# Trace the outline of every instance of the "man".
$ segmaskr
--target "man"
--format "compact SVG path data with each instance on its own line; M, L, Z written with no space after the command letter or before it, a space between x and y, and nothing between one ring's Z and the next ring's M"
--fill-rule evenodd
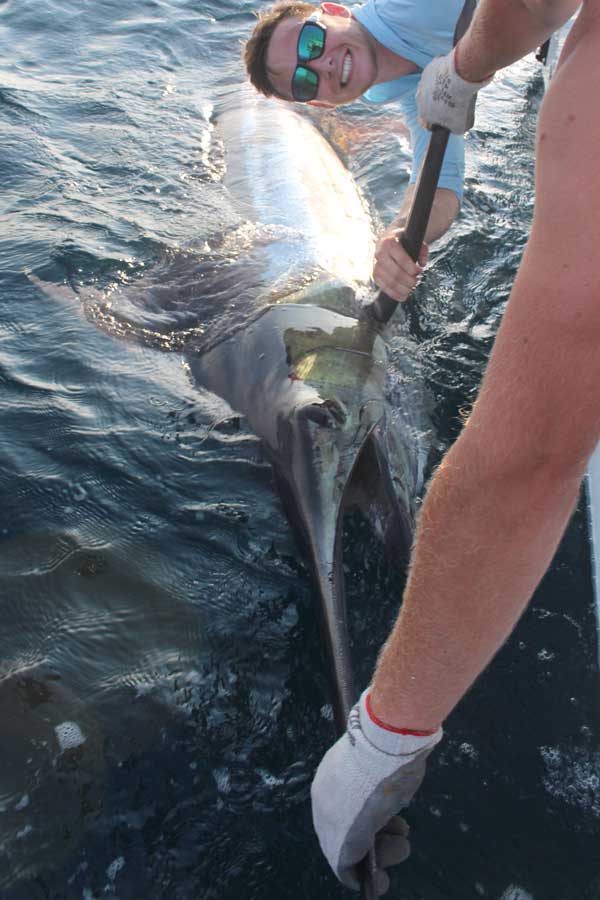
M380 656L373 682L350 715L347 732L323 758L312 786L314 822L322 848L337 876L349 886L358 887L355 866L392 815L410 802L423 776L426 757L441 738L443 721L508 636L550 562L575 505L586 464L600 436L600 106L597 101L595 75L600 57L600 0L586 0L566 42L558 69L541 107L537 134L535 210L531 233L471 418L433 478L422 510L407 588L398 621ZM461 131L470 127L476 84L540 44L577 9L574 0L482 0L470 28L454 53L432 63L423 73L419 100L421 119ZM406 857L408 844L394 819L379 840L382 866Z
M363 6L352 10L338 3L325 2L319 7L294 0L277 5L261 16L245 49L245 60L250 80L264 95L329 107L352 102L362 96L368 101L377 103L396 100L400 105L405 122L410 130L413 153L413 173L399 213L376 247L373 275L375 282L395 300L405 300L414 287L427 257L426 246L417 265L412 261L397 239L408 214L421 161L428 145L429 135L418 123L415 95L422 69L435 57L450 50L457 21L465 0L438 0L428 3L417 0L370 0ZM444 233L457 215L462 197L464 169L464 142L462 136L452 136L448 145L426 237L426 241L433 241Z

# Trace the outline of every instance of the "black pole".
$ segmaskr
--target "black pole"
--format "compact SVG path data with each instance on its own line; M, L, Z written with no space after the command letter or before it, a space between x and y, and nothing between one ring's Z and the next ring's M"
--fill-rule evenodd
M361 900L376 900L379 896L376 889L376 861L374 846L359 865L359 877L361 881Z
M406 226L400 239L401 243L413 261L417 262L424 239L436 191L444 156L450 133L446 128L437 125L433 127L427 152L421 167ZM385 323L389 320L399 304L381 290L372 305L371 313L378 322Z
M434 124L426 155L421 166L413 199L404 231L400 240L403 246L413 261L417 262L424 239L433 203L445 152L450 133L446 128ZM390 319L398 303L381 290L370 307L370 313L377 322L385 323ZM458 20L454 34L454 45L464 35L470 23L475 6L475 0L466 0Z

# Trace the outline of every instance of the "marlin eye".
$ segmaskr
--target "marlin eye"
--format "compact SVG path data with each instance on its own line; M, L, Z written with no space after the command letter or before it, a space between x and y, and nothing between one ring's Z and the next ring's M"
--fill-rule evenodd
M310 422L326 428L336 428L345 423L346 419L346 413L341 404L335 400L326 400L321 403L313 403L301 408L298 412L298 416L301 421Z

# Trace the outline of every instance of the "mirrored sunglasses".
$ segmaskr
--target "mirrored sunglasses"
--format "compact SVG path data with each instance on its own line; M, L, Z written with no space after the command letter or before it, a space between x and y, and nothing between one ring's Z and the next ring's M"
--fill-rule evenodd
M297 65L292 80L292 96L297 101L306 102L316 99L319 85L319 75L302 64L320 58L325 51L326 27L318 21L318 15L314 14L305 21L298 36L297 53Z

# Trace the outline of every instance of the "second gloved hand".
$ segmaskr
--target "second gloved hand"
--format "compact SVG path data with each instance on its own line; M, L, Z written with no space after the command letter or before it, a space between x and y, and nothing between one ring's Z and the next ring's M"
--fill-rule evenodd
M349 715L347 731L325 755L318 768L311 789L314 826L323 852L337 877L347 886L359 890L359 884L356 866L366 855L373 843L376 834L384 829L377 841L376 850L378 869L400 862L408 855L409 849L406 834L395 814L410 803L424 776L427 756L442 737L442 728L427 737L403 734L380 727L371 716L367 707L367 690ZM382 894L389 882L385 873L380 872Z
M464 80L456 70L456 48L445 56L436 58L424 68L416 94L419 118L423 127L430 129L434 125L441 125L456 134L462 134L473 126L476 95L479 90L491 82L493 75L482 81L473 83Z

